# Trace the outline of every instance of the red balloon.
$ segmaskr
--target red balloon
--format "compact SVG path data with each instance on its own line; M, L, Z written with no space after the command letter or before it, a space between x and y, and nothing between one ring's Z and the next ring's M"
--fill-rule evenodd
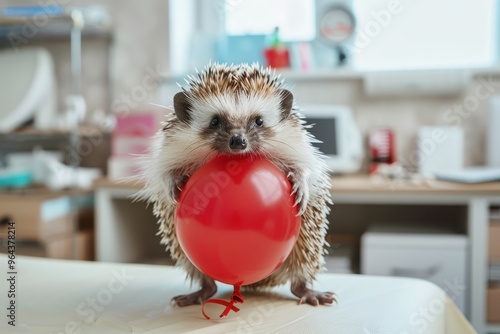
M220 156L206 164L193 174L180 194L175 221L176 234L181 246L189 260L202 272L216 280L230 285L245 285L254 283L267 277L279 267L290 253L298 237L301 220L297 213L297 207L293 207L295 196L291 196L291 185L285 175L269 161L255 156Z

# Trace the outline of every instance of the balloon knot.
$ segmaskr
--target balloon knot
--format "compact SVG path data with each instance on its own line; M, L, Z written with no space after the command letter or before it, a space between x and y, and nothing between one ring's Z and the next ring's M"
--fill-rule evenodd
M224 300L218 299L210 299L206 301L202 304L202 313L205 318L210 320L210 318L206 313L204 309L205 305L210 303L217 304L225 306L225 308L221 314L220 313L220 318L228 315L230 311L238 312L240 309L233 304L239 303L243 303L244 299L240 291L240 285L234 285L234 289L229 302Z

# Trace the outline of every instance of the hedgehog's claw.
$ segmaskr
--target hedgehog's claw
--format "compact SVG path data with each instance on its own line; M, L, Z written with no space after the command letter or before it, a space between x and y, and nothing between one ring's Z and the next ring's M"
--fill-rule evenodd
M302 199L303 197L300 198L300 200L298 195L297 198L293 206L294 207L299 206L298 213L297 211L297 216L302 216L306 210L305 200L304 202Z
M295 201L293 207L300 206L298 211L297 216L303 215L306 210L309 198L308 197L308 189L307 185L304 181L303 178L299 177L300 174L289 172L287 176L292 183L292 190L290 196L295 195Z
M308 193L302 190L298 191L297 190L295 202L293 206L299 206L299 210L298 211L297 216L302 216L305 212L307 207L308 199L309 201L308 194Z
M306 287L305 283L300 283L296 284L292 284L291 290L294 295L300 298L298 304L302 304L307 303L307 304L315 306L328 304L337 303L334 293L330 292L321 292L310 289Z

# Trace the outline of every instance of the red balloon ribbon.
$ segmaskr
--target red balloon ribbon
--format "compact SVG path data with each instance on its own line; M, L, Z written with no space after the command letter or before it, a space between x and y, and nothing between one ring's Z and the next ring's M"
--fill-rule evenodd
M205 318L209 320L210 318L206 313L204 309L205 305L209 303L212 303L222 305L227 307L224 310L220 315L221 318L228 315L228 314L231 310L237 313L240 309L233 305L236 303L243 303L244 299L240 291L240 285L234 285L234 290L229 302L224 300L218 299L210 299L206 301L202 304L202 313Z

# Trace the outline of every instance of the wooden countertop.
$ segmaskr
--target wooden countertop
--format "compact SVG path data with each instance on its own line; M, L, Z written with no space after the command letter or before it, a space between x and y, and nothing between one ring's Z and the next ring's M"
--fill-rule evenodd
M500 195L500 182L495 182L468 184L455 182L442 181L430 179L406 180L401 180L397 179L393 180L380 176L358 175L352 175L348 176L340 176L332 178L332 193L357 193L361 192L366 193L384 193L395 192L400 193L423 194L427 193L432 194L441 194L484 195Z
M93 189L74 189L52 190L48 189L43 186L37 185L29 188L15 189L4 189L0 190L0 202L5 199L9 199L16 198L14 199L26 198L30 198L39 200L43 200L52 199L65 196L79 196L88 195L92 194Z
M475 184L468 184L440 181L428 179L414 180L391 180L380 176L358 175L345 175L341 176L332 176L332 194L338 194L343 193L347 194L362 193L376 193L387 194L391 193L412 194L428 194L471 195L496 195L500 196L500 182L479 183ZM126 181L116 181L105 178L97 180L94 184L95 188L103 187L140 189L142 185L137 183Z

